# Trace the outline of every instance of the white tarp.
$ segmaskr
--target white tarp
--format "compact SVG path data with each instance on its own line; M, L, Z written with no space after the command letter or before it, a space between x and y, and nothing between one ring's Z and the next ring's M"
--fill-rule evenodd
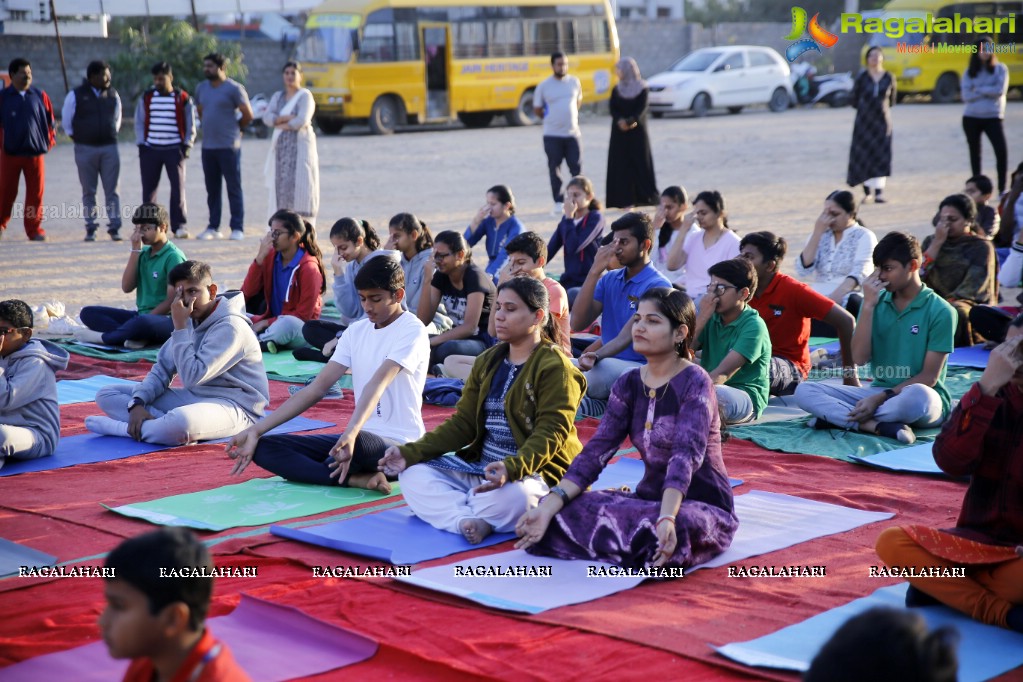
M55 5L58 16L90 15L103 13L114 16L190 16L192 11L192 2L188 0L55 0ZM198 15L274 12L281 13L294 13L308 10L322 4L322 0L195 0L195 8Z

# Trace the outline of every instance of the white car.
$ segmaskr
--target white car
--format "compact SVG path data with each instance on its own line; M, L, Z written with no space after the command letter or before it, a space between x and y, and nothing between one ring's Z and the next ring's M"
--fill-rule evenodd
M648 79L649 91L649 109L655 119L668 112L690 111L697 116L704 116L711 108L726 108L732 113L739 113L745 106L765 104L774 112L785 111L795 99L790 80L790 69L784 59L773 49L760 46L728 46L697 49L677 62L667 71L659 73Z

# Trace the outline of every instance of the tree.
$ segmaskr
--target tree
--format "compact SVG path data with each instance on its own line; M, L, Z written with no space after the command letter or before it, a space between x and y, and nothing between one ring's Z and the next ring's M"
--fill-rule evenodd
M118 89L127 101L135 101L152 83L151 67L157 62L166 61L172 66L175 86L193 92L197 84L204 79L202 68L204 56L210 53L219 52L229 58L224 68L228 76L244 83L247 73L240 44L236 42L219 42L216 37L210 34L196 32L188 22L152 19L147 30L142 31L128 25L121 29L120 41L124 49L112 60L111 66Z

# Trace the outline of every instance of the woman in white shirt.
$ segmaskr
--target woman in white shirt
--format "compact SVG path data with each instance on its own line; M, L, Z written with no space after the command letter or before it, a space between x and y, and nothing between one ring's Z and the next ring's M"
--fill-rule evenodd
M698 194L693 202L692 223L696 229L691 229L684 239L680 238L675 241L668 255L667 267L670 271L685 267L685 273L673 283L680 284L694 299L700 296L710 282L710 277L706 270L716 263L738 257L740 238L728 226L724 198L718 191L705 191Z
M685 275L685 268L669 269L667 263L672 247L680 240L684 242L687 235L693 230L694 216L687 213L690 207L686 190L680 186L669 186L661 193L660 202L653 219L653 228L656 234L656 243L651 254L651 264L672 283L679 280Z
M817 219L813 231L795 264L797 276L817 292L826 296L852 313L855 317L858 313L862 297L859 293L863 279L873 271L872 252L877 243L876 235L857 221L855 200L851 192L837 189L825 199L823 211ZM812 334L822 336L834 336L833 330L815 320Z

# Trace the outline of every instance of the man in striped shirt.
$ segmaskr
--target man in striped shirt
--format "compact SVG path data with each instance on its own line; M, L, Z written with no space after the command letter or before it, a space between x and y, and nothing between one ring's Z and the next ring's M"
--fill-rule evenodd
M141 174L143 203L155 203L161 172L166 169L170 185L170 208L171 232L179 239L187 239L189 234L186 228L185 165L196 136L196 116L194 103L188 93L173 86L172 67L166 62L159 62L152 67L154 87L143 94L136 107L135 124Z

